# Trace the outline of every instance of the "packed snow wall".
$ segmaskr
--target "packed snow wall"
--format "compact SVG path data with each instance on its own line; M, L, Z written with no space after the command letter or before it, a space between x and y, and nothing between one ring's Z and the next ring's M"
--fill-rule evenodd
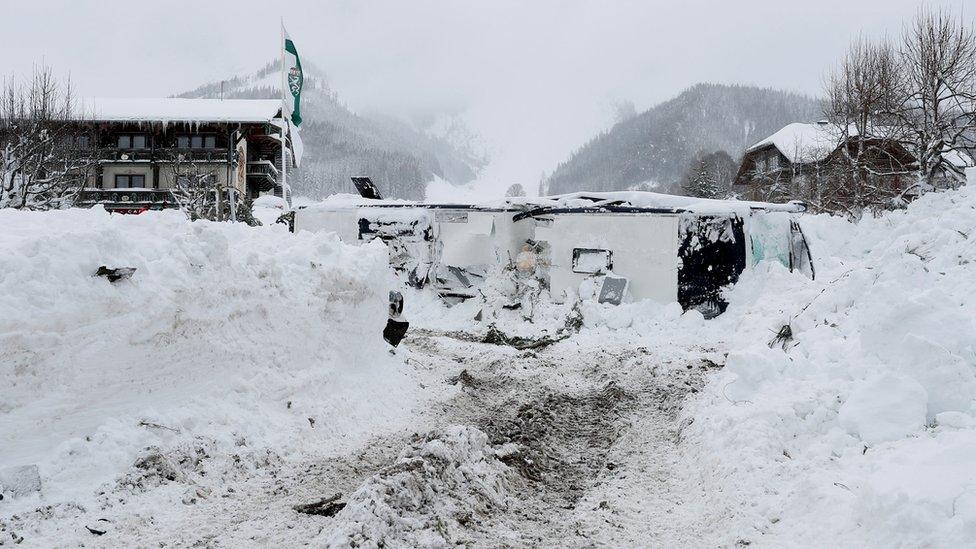
M180 212L168 211L121 217L96 209L40 213L0 210L0 438L0 470L36 465L42 482L40 497L47 501L87 494L131 466L138 452L149 446L167 447L194 437L206 437L220 448L268 448L284 456L328 451L390 425L413 400L413 385L380 336L386 321L389 284L386 248L380 243L357 247L342 244L332 235L290 234L284 226L254 228L237 223L188 222ZM94 274L101 266L136 268L131 278L114 281Z
M766 262L747 272L729 292L729 310L710 327L729 344L725 368L713 376L700 399L686 414L689 425L682 434L689 459L711 506L741 511L737 535L772 546L900 546L951 547L970 546L976 534L976 406L976 229L976 188L963 187L957 191L927 194L903 210L863 219L858 224L823 215L800 219L818 264L817 280L792 275L777 262Z

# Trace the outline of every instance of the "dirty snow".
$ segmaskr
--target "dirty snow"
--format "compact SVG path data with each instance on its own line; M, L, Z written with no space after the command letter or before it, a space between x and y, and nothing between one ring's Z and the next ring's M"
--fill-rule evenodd
M777 263L761 263L728 292L729 311L714 320L656 303L539 305L531 324L517 311L469 302L448 309L424 291L404 290L411 331L394 356L379 342L389 285L382 246L346 247L330 237L263 227L187 222L174 213L114 217L98 211L43 214L0 212L0 271L7 291L0 295L2 468L37 464L42 491L0 500L0 543L21 540L23 546L292 546L296 545L658 547L739 546L967 546L976 535L976 324L976 191L965 189L925 196L904 210L852 223L836 218L809 215L801 220L817 265L817 280L792 274ZM297 513L294 507L339 493L345 506L333 517ZM137 267L132 279L113 283L90 275L100 265ZM548 341L519 351L498 337Z

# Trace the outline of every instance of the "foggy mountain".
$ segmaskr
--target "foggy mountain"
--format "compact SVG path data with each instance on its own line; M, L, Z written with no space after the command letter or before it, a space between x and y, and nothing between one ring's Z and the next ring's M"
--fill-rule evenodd
M324 79L317 76L323 73L306 62L302 109L303 121L301 128L305 149L301 168L287 179L296 195L317 199L336 192L355 192L350 182L350 176L369 175L385 196L416 199L423 198L426 183L438 177L455 184L470 182L487 160L470 145L470 134L456 121L441 124L430 131L422 131L395 118L378 114L356 114L343 105ZM252 99L280 97L280 79L279 64L272 62L251 75L239 76L220 82L212 82L177 95L188 98L230 98Z
M808 122L820 118L821 106L817 100L798 94L749 86L708 84L698 84L686 90L676 97L633 117L619 122L609 130L600 134L577 150L544 181L549 195L580 190L624 190L645 183L651 190L680 193L679 181L699 152L727 151L737 162L744 149L778 130L789 122Z

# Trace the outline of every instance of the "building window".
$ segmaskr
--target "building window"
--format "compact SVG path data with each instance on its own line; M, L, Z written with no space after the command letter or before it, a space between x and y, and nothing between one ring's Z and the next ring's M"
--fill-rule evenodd
M214 186L215 182L214 174L200 174L192 176L178 176L175 181L177 187L186 189L197 188L204 188Z
M145 188L145 175L139 174L117 174L115 177L115 188Z
M64 136L60 139L60 143L63 148L70 149L87 149L91 147L90 137L84 133L80 135L68 135Z
M574 273L591 274L602 274L612 270L612 251L603 249L573 248L572 269Z
M147 148L148 139L146 134L119 134L117 138L117 145L119 149L143 149Z
M769 158L769 167L770 171L778 170L779 166L779 158L778 154L774 151Z
M216 135L202 135L179 135L177 138L177 147L183 149L212 149L216 148Z

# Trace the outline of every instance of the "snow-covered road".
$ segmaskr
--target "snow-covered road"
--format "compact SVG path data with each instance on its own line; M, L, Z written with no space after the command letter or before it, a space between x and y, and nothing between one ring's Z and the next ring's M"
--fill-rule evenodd
M718 517L702 516L704 509L696 504L694 483L678 451L679 423L677 413L686 394L699 389L717 354L693 349L702 359L674 360L643 347L622 347L597 338L575 337L543 349L519 351L510 347L481 343L459 334L419 330L410 335L400 352L428 394L428 405L413 410L406 428L374 438L366 444L328 458L288 461L272 453L256 454L243 447L240 455L219 455L206 440L153 456L102 499L98 511L78 513L76 508L57 507L8 521L5 527L32 542L91 543L121 547L161 543L177 546L296 546L311 542L338 545L351 541L394 547L420 543L449 546L461 543L492 547L547 545L572 546L693 545L717 525ZM357 513L350 507L333 517L298 514L292 507L341 492L343 502L375 475L385 475L418 434L436 436L458 426L485 434L501 479L495 504L485 508L470 496L475 477L449 483L442 473L420 475L386 495L399 518L393 522L380 512ZM85 527L108 532L96 537ZM436 492L438 502L425 500Z

